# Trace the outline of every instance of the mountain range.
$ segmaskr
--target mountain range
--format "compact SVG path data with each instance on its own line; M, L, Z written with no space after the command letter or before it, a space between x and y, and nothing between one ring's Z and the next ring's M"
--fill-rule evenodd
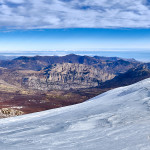
M55 56L46 56L24 57L26 56L16 58L16 59L5 61L0 61L0 79L1 79L8 83L18 87L18 86L27 88L31 89L44 90L63 89L67 90L72 89L90 88L99 86L103 82L112 79L120 73L124 73L130 69L135 68L140 65L140 62L136 61L132 59L123 59L115 57L101 57L97 56L93 57L70 54L66 56L61 57Z
M38 56L30 57L22 56L14 59L6 60L0 60L0 95L1 93L0 102L0 114L2 114L2 109L6 108L9 110L4 113L0 117L5 117L14 116L14 114L23 114L45 110L69 105L80 103L86 100L111 89L132 84L142 80L150 77L150 63L144 63L137 61L133 59L126 59L115 57L104 57L96 56L92 57L86 56L81 56L73 54L63 56Z

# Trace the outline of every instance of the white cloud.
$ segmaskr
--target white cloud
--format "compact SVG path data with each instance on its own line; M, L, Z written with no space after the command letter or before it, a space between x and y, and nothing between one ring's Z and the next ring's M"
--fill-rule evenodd
M6 3L7 2L13 3L20 4L26 1L22 0L6 0ZM5 1L5 0L2 0L4 1Z
M149 28L150 26L150 18L149 20L150 12L150 2L145 0L91 0L50 0L0 0L0 29L31 29L54 28Z

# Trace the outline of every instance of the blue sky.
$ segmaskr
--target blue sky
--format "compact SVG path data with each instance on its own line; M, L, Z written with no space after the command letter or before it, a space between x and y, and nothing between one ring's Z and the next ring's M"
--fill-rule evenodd
M72 29L55 29L33 30L17 30L6 32L0 32L0 49L1 51L22 50L20 51L29 50L83 50L126 50L131 49L133 50L150 49L150 29L97 29L81 28L79 29L76 28Z
M0 0L0 51L33 50L72 50L81 49L90 50L94 49L96 50L100 50L135 49L145 49L149 50L150 48L150 2L149 0L110 0L64 0Z

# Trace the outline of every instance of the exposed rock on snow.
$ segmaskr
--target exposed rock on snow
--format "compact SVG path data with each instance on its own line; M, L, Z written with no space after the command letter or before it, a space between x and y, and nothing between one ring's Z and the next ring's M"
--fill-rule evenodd
M0 110L0 118L3 118L16 116L23 115L23 112L17 109L9 108L3 108L1 109Z

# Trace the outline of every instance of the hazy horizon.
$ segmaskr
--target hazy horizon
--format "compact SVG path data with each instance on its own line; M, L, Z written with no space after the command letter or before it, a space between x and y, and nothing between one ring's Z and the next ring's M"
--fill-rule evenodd
M139 61L146 62L150 62L150 51L118 51L108 51L110 50L104 51L95 51L87 50L89 51L81 50L73 50L75 51L67 50L48 50L46 51L20 51L4 52L0 52L0 56L17 56L15 57L24 56L37 56L35 55L44 56L63 56L71 54L82 55L92 56L96 56L113 57L118 57L128 59L135 59Z

